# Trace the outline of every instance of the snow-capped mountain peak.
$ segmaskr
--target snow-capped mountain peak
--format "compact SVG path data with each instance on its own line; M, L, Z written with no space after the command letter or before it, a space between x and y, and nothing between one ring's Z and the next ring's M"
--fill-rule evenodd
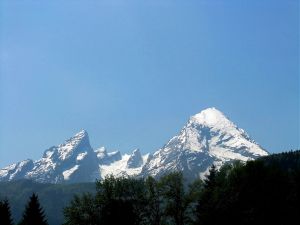
M149 174L156 177L175 170L180 170L188 177L196 178L200 175L203 176L214 162L218 168L225 163L235 160L240 160L245 161L254 159L260 156L262 156L269 154L263 149L246 134L244 130L240 129L221 112L215 108L208 108L191 117L179 134L170 139L168 143L156 152L154 153L152 158L143 168L143 174Z
M88 137L88 132L84 129L81 130L77 133L71 138L69 139L81 139L87 137Z
M152 154L148 154L142 155L139 149L135 149L131 154L127 154L121 155L120 151L108 151L103 147L93 150L90 144L87 131L82 130L61 144L56 146L51 147L45 151L42 158L36 161L26 160L8 166L0 170L0 181L8 181L16 179L32 179L39 182L61 183L62 182L78 182L93 181L111 174L115 176L134 176L145 177L150 175L155 177L159 177L164 174L175 171L182 171L185 177L193 179L206 174L211 165L214 164L219 167L225 163L237 160L245 161L269 154L264 149L248 136L246 132L238 127L232 122L220 111L215 108L208 108L195 115L191 116L186 124L177 135L170 139L163 147Z
M196 123L200 125L211 127L215 126L219 126L223 127L228 126L234 126L234 124L220 111L213 107L212 108L208 108L204 110L203 110L199 113L196 114L190 118L190 122Z
M58 152L60 156L58 157L62 160L64 160L74 153L74 150L79 149L80 149L81 152L83 147L86 150L90 150L92 149L89 142L89 137L87 132L88 131L82 130L81 131L74 135L74 136L67 140L62 144L58 145Z
M95 177L99 177L98 160L90 145L88 134L85 130L81 130L81 131L65 141L63 144L51 147L45 151L42 158L33 162L16 164L17 168L13 168L7 172L7 176L0 177L0 180L11 180L22 175L22 178L32 179L41 182L59 183L64 182L89 181ZM15 173L13 177L11 175Z

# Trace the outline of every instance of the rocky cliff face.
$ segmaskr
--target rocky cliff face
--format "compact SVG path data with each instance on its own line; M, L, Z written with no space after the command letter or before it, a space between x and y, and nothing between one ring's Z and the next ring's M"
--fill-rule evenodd
M127 168L137 168L142 166L143 164L143 159L139 149L135 149L130 156L127 162Z

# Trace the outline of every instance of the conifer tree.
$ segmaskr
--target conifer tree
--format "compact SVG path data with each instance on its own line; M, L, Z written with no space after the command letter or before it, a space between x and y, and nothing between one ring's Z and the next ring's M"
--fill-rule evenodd
M33 193L27 205L21 222L20 225L48 225L44 212L41 206L40 205L38 197L35 193Z
M0 202L0 217L1 225L12 225L13 223L11 216L11 213L9 204L8 200L5 200Z
M160 194L160 189L157 181L152 177L148 177L145 181L145 183L147 191L147 204L146 211L147 224L152 225L160 225L161 223L162 217L161 206L162 200Z
M207 176L206 174L206 179L204 180L204 184L205 188L213 188L215 186L216 180L216 175L217 173L216 166L213 164L209 170L209 174Z
M204 190L201 195L200 200L199 198L198 203L196 211L196 224L199 225L205 224L209 225L214 224L215 219L216 219L214 214L213 212L215 211L214 207L215 207L213 195L216 188L216 179L217 173L216 166L213 164L210 169L208 175L206 175L206 179L204 181Z
M184 186L183 181L183 177L182 173L178 172L174 172L164 176L160 179L159 185L161 186L162 192L162 196L164 199L164 214L166 215L167 219L166 223L168 224L183 225L185 224L185 213L186 211Z

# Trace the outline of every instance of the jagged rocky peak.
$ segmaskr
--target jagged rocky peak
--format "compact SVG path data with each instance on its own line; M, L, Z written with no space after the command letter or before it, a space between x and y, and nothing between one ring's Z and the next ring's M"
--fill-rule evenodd
M96 154L99 161L99 164L104 164L102 165L110 164L114 162L122 159L122 155L121 155L120 151L116 151L108 152L106 148L105 147L101 147L93 151L96 153Z
M73 147L77 147L79 145L85 144L89 146L90 146L89 138L88 134L86 130L81 130L81 131L77 133L72 137L65 141L63 144L59 145L59 147L62 146L68 145Z
M14 164L14 166L0 171L0 180L27 179L32 179L39 182L46 183L79 182L92 181L99 177L98 164L98 160L90 145L88 135L85 130L82 130L70 138L60 145L51 147L45 151L42 158L35 161L29 160ZM13 176L4 176L4 174L13 174Z
M120 151L112 151L114 152L110 152L109 151L108 156L110 159L110 160L114 161L121 160L122 159L122 155L121 155Z
M135 149L130 156L127 162L127 168L135 168L139 167L143 165L143 158L141 154L139 149Z
M92 147L90 145L89 139L87 131L83 130L81 130L81 131L77 133L72 137L68 139L61 144L57 146L53 146L46 150L45 150L42 158L55 160L56 161L63 161L68 159L71 157L75 157L79 154L85 154L92 151Z
M94 150L97 155L98 159L102 159L106 157L107 157L107 151L105 147L102 147L98 148Z
M64 143L57 146L59 157L62 160L64 160L68 158L73 154L76 154L82 152L88 152L92 151L92 149L90 145L89 138L88 134L86 130L82 130L76 134L72 137L65 141Z

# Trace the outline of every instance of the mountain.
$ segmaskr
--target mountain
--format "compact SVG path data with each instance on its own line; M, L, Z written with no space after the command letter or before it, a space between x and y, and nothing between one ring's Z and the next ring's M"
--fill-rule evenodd
M33 162L32 160L26 160L9 166L1 170L0 171L0 180L8 181L22 178L35 180L35 181L43 183L61 183L65 181L78 182L85 182L93 180L99 177L98 163L98 159L91 146L90 146L88 134L85 130L82 130L73 137L67 140L62 144L51 147L45 151L41 159Z
M260 156L268 155L268 153L248 136L245 131L239 128L232 122L221 112L215 108L209 108L191 117L179 134L170 139L167 144L153 154L152 158L145 165L142 171L142 175L150 175L155 177L159 177L164 174L176 170L182 171L185 176L189 178L203 177L207 172L211 165L215 164L218 168L225 163L237 160L245 161L254 159Z
M95 150L90 146L88 133L84 130L82 130L71 138L67 140L62 144L51 147L45 151L41 159L35 161L28 159L8 166L0 170L0 181L9 181L23 179L31 179L37 182L44 183L67 183L90 182L104 177L111 174L115 176L135 176L141 173L142 167L147 160L148 154L142 156L139 150L134 150L131 155L126 154L122 156L119 151L107 152L106 148L102 147Z
M234 202L238 200L246 207L251 208L253 201L257 203L265 209L265 204L269 201L297 201L296 192L300 190L299 186L300 182L299 176L300 168L300 150L292 152L288 152L261 157L253 162L252 166L258 167L262 173L258 176L252 171L258 171L253 169L248 173L241 173L240 167L235 176L245 184L240 186L240 182L234 182L236 189L228 189L228 183L222 179L218 180L225 185L223 189L218 188L214 191L237 191L242 192L246 191L246 198L233 198ZM54 225L63 224L64 220L63 213L63 208L69 205L75 194L79 195L90 192L93 196L96 192L96 185L92 183L60 184L49 184L39 183L28 180L17 180L9 182L0 182L0 201L4 199L8 199L15 224L21 220L25 205L34 191L38 195L46 216L50 225ZM290 204L269 204L272 209L271 212L279 207L285 209L283 212L291 213L291 207L297 216L299 203L294 205ZM228 195L220 194L212 201L217 201L225 206L226 211L228 206L232 205L232 198L228 203ZM236 217L237 208L234 208L234 214L227 215ZM266 174L266 168L270 168L269 172ZM274 184L275 189L269 189ZM247 218L250 216L238 217L241 218ZM266 177L268 177L268 182L265 182ZM245 171L245 165L241 171ZM248 179L249 175L254 178ZM285 181L290 178L291 182ZM284 198L280 195L289 196ZM256 211L250 210L251 214ZM250 187L245 189L245 185ZM296 188L291 188L292 184ZM279 193L274 195L274 191ZM247 216L250 211L246 211ZM272 196L270 199L266 196ZM284 224L292 224L290 223L281 223ZM266 190L263 193L262 189ZM221 200L223 196L225 199Z
M183 172L186 178L192 179L205 176L212 163L219 167L225 163L237 160L245 161L254 159L269 154L265 150L249 137L245 131L239 128L232 122L221 112L215 108L208 108L191 117L179 134L170 139L166 145L152 154L141 155L140 150L136 149L130 154L121 155L120 151L107 152L106 148L102 147L95 150L90 146L88 134L84 129L60 145L51 147L45 151L41 159L34 161L29 159L6 167L0 170L0 181L8 181L20 179L32 179L38 182L45 183L69 183L93 181L111 174L115 176L132 176L145 177L150 175L154 177L159 177L167 173L178 170Z

